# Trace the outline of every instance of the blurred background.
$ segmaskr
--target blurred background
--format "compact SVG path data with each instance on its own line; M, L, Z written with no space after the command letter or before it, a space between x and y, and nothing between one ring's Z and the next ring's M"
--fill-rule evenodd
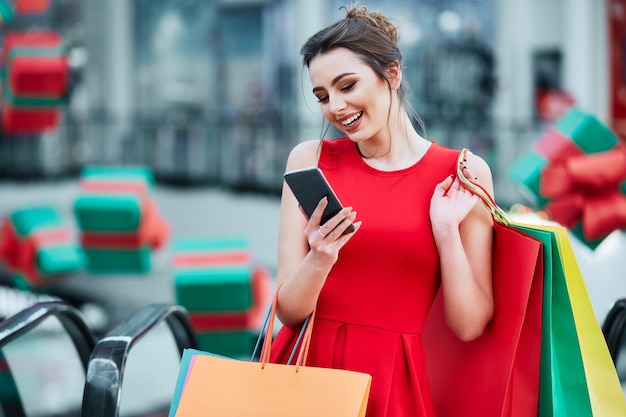
M44 13L16 15L12 22L2 24L1 31L47 29L60 33L66 46L71 75L58 126L48 132L18 137L3 135L0 145L0 174L4 180L28 179L45 181L74 176L87 164L142 164L150 167L162 183L216 185L276 194L280 189L286 153L298 141L320 137L321 115L310 91L298 52L305 39L321 27L342 16L341 1L269 0L107 0L52 0ZM406 73L414 92L413 103L426 122L429 136L435 141L452 146L468 146L489 160L495 175L497 197L504 207L519 201L520 196L503 173L565 106L574 102L617 129L624 105L618 97L623 76L623 29L616 28L614 40L609 37L611 9L619 17L624 5L621 1L564 0L513 2L493 0L381 0L362 3L386 13L400 25L402 49L406 60ZM616 18L614 25L624 24Z
M45 205L55 208L74 240L81 234L75 204L81 194L80 181L87 167L144 167L149 171L151 196L168 230L167 239L149 252L149 264L142 272L75 270L49 286L18 285L10 267L0 265L0 284L21 292L0 299L5 317L41 296L59 297L79 307L98 334L104 334L139 308L153 302L177 302L175 267L176 243L190 239L242 239L255 267L262 268L270 278L275 277L279 199L287 154L297 142L321 137L322 118L298 50L315 31L344 16L341 0L81 0L13 1L0 3L0 38L5 54L11 33L52 32L62 40L55 46L67 64L62 92L45 106L31 96L15 97L4 87L0 135L0 216L7 216L19 209ZM576 107L609 128L621 143L626 137L626 0L368 0L360 3L388 14L399 26L406 65L405 74L413 90L412 103L425 122L429 139L454 148L467 147L488 161L493 173L496 199L502 208L534 207L534 200L508 175L510 169L569 108ZM593 248L572 237L599 323L616 300L626 295L625 239L623 230L617 230ZM44 106L50 117L35 127L19 117Z

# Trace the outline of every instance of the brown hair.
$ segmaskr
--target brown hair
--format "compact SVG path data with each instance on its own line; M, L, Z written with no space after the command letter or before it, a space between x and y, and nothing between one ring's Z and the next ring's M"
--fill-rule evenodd
M343 47L353 52L383 80L387 81L386 70L390 64L397 60L399 67L403 69L403 57L398 45L399 35L397 27L382 12L369 11L365 6L351 5L347 9L344 5L340 8L346 10L346 17L321 30L307 40L300 50L303 60L303 64L308 68L311 61L314 57L336 48ZM421 129L425 131L422 120L407 100L410 93L410 88L404 76L397 92L402 105L410 116L418 123Z

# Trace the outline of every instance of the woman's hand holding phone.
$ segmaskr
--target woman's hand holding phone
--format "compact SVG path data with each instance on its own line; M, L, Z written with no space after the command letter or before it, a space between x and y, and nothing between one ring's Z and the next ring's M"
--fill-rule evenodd
M343 223L342 219L353 210L350 208L344 208L320 169L316 167L311 167L303 169L291 171L284 174L284 179L298 201L303 212L307 218L311 219L313 215L319 208L322 200L325 198L326 202L321 212L319 220L320 232L326 235L336 227ZM351 220L342 231L344 235L355 231L355 227ZM339 215L334 223L324 227L332 218Z
M318 204L309 220L311 227L317 230L317 233L323 238L329 237L333 240L345 235L348 235L357 229L353 223L356 218L357 212L352 209L352 207L343 207L339 212L329 219L322 225L320 222L324 212L328 205L328 200L325 196Z

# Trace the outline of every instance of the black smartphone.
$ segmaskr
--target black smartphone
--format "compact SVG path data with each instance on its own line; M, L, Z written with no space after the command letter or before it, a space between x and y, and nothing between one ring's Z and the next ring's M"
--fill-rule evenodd
M320 169L316 167L311 167L290 171L285 173L284 178L306 215L310 218L320 200L324 197L328 197L328 203L322 216L320 223L321 226L340 211L343 207L338 198ZM355 229L353 224L350 224L347 229L342 233L352 233Z

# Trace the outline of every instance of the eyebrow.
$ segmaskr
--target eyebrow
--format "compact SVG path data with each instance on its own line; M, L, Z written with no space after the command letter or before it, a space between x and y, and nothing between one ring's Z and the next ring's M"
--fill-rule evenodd
M355 74L356 73L348 72L346 73L344 73L340 74L333 79L331 83L331 86L333 86L339 81L343 78L347 76ZM323 90L323 88L321 87L314 87L312 90L313 93L317 92L315 91Z

